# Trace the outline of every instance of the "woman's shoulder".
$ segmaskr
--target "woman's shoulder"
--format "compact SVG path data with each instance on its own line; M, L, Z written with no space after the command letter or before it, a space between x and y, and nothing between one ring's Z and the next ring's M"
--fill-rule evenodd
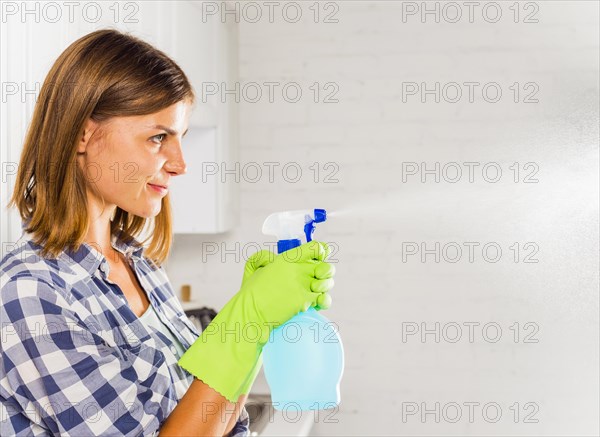
M4 290L9 283L13 283L17 281L26 281L43 285L58 290L66 290L70 289L69 283L65 280L64 273L73 273L72 269L66 261L60 257L55 259L42 257L39 253L39 247L31 239L29 235L24 233L8 252L4 255L0 261L0 289ZM69 294L64 293L66 298Z
M0 271L3 282L19 277L39 277L40 279L51 280L49 274L52 269L52 262L48 262L49 260L39 255L32 240L23 234L18 241L12 244L12 248L5 254L0 262Z

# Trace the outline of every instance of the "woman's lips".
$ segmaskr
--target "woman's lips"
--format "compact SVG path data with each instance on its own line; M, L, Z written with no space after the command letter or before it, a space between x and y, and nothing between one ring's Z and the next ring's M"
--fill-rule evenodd
M152 189L161 194L166 194L168 191L169 190L165 187L148 183L148 184Z

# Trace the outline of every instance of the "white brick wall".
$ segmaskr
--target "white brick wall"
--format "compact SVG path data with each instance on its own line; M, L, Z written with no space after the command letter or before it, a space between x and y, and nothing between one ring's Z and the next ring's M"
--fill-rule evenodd
M336 286L332 292L333 307L323 315L338 323L345 348L346 368L341 388L341 408L329 417L322 413L312 435L598 435L598 4L594 2L537 2L539 23L513 23L508 7L513 2L500 2L506 18L494 24L479 19L474 23L401 22L402 2L339 2L338 24L313 23L308 19L292 24L277 18L275 23L240 23L240 82L297 81L308 94L310 83L337 82L339 103L314 103L307 97L296 103L241 103L241 163L297 162L305 172L298 184L286 183L278 171L275 184L265 180L241 184L241 225L233 232L215 237L178 237L168 268L175 286L191 282L195 297L218 309L238 290L245 258L230 254L221 263L221 252L200 263L202 243L214 241L232 250L237 243L272 241L260 234L263 218L277 210L320 207L330 210L368 207L371 212L333 217L317 229L316 238L338 243ZM506 93L513 82L537 82L539 104L514 103L509 93L497 103L421 103L414 97L405 104L400 98L403 82L498 82ZM506 172L499 183L419 183L416 177L403 184L401 162L498 162ZM498 242L504 251L499 263L486 263L479 255L474 263L420 262L416 256L402 263L402 242ZM402 323L495 322L504 329L497 344L483 340L435 343L430 335L424 344L413 337L402 343ZM402 407L412 402L425 404L479 402L472 424L466 406L456 424L443 417L411 415L402 423ZM538 163L538 184L514 184L508 168L514 161ZM539 264L514 263L509 246L515 242L537 242ZM315 183L309 165L319 162L321 178L328 173L322 166L331 161L339 165L338 184ZM481 404L499 403L503 416L494 424L482 417ZM531 321L539 326L538 343L522 343L523 324ZM537 404L536 423L524 423L527 401ZM521 323L521 341L513 342L512 323ZM510 405L520 404L517 424Z

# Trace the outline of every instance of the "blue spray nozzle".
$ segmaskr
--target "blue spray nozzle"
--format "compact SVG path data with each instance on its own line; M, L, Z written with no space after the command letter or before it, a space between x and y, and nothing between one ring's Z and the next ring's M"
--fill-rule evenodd
M314 212L314 222L318 223L326 221L327 217L327 214L325 209L315 209Z
M326 218L326 209L315 209L314 212L313 219L306 223L304 229L306 237L306 241L308 242L312 241L312 235L316 227L315 223L325 222Z

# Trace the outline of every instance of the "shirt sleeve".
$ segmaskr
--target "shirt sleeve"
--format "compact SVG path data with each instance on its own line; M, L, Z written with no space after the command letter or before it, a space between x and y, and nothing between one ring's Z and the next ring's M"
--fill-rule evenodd
M44 280L31 277L16 277L7 282L0 288L0 316L2 341L0 348L0 399L9 417L2 420L2 435L26 433L37 435L41 433L79 436L88 435L100 436L111 435L137 436L156 435L161 422L165 419L165 396L152 389L153 371L141 372L134 364L135 359L125 356L121 350L110 346L74 312L64 296Z

